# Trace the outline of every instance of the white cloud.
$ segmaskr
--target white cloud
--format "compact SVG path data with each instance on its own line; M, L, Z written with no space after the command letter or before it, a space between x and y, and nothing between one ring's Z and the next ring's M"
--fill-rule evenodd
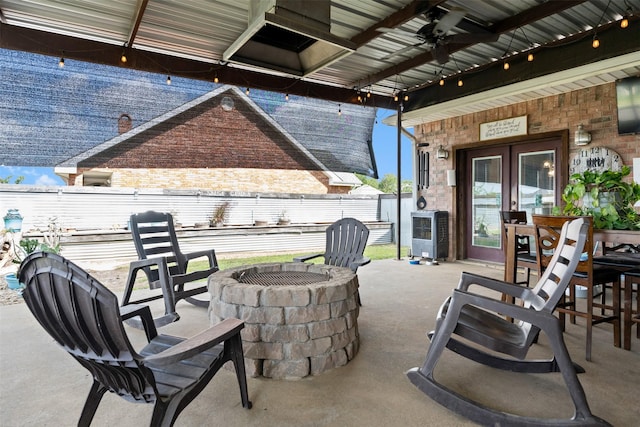
M54 177L47 175L41 175L36 179L35 184L35 185L44 186L50 186L59 185L60 181Z

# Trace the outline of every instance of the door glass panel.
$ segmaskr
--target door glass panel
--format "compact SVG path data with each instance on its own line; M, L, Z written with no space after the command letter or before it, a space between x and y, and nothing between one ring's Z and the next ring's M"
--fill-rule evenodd
M472 158L472 183L473 193L471 210L472 214L472 226L473 230L472 245L481 247L500 248L501 242L501 226L500 213L502 202L502 156L488 156Z
M555 152L552 150L526 153L520 153L518 161L518 202L519 210L523 210L527 211L529 222L532 214L551 214L555 203Z

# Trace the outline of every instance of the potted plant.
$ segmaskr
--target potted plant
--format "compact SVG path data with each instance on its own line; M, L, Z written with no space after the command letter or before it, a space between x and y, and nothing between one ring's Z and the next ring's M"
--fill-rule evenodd
M210 220L210 225L213 227L219 227L223 226L228 216L229 212L230 202L226 201L220 204L215 208L212 216Z
M280 216L278 220L278 225L288 225L290 224L290 220L287 214L287 210L283 210L280 215Z
M569 182L563 191L562 198L566 204L562 212L566 215L585 216L592 216L595 229L619 229L640 230L640 215L634 208L635 203L640 200L640 184L633 182L628 182L623 179L631 173L629 166L623 166L620 171L612 171L608 170L599 172L589 170L571 175Z

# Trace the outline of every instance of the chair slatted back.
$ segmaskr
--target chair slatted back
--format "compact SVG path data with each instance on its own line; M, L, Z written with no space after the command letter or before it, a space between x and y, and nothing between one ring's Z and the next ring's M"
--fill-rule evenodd
M580 257L586 243L589 225L585 218L580 217L572 220L567 220L562 224L553 255L550 258L542 275L533 289L533 293L539 296L539 300L530 301L530 306L538 310L553 311L562 297L572 278L573 271L580 262Z
M361 222L354 218L344 218L337 221L328 227L326 231L326 250L324 256L324 264L331 265L342 267L350 267L351 263L363 255L369 234L369 229Z
M27 306L41 325L60 345L90 371L95 378L110 390L130 400L155 401L155 389L152 373L138 363L138 357L131 345L123 327L116 296L99 282L79 267L58 255L44 252L35 252L28 256L21 265L19 280L26 285L23 295Z
M538 267L539 271L544 271L550 260L558 243L559 231L563 224L578 217L572 216L533 215L533 221L536 226L536 246L538 253ZM588 227L586 240L583 252L583 256L576 267L575 273L572 278L572 283L588 286L593 286L593 224L592 217L589 216L579 217L583 218Z
M170 275L182 274L186 274L187 259L180 250L174 226L172 214L168 213L151 211L131 215L130 222L131 232L139 259L145 259L159 257L166 257ZM158 280L158 274L157 269L151 268L143 269L148 277L150 284Z

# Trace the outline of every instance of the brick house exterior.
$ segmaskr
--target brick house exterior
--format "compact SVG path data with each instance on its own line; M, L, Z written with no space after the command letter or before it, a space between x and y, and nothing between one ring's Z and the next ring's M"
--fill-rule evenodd
M195 188L214 191L229 191L321 194L334 193L345 194L360 181L351 173L333 173L275 120L241 91L232 86L223 86L147 123L131 127L135 117L123 113L117 123L120 135L61 164L55 171L71 185L106 185L114 187L191 189Z
M429 188L417 192L417 198L423 195L429 209L449 211L451 237L449 241L449 250L450 258L461 258L465 256L462 246L469 237L464 234L464 224L467 219L463 216L462 183L458 178L457 187L447 186L447 170L465 168L457 162L457 150L510 143L514 140L533 140L539 135L563 135L567 143L568 157L570 158L584 148L605 147L615 151L620 155L623 164L632 167L634 158L640 158L640 134L619 135L617 128L616 86L614 82L600 85L465 115L421 124L414 127L414 132L417 144L428 143L429 147L417 149L429 151L431 160L429 170ZM479 124L526 115L528 124L527 135L506 140L479 141ZM574 132L579 124L583 124L593 137L590 145L579 147L574 144ZM556 165L556 177L561 176L560 189L569 176L569 165ZM446 159L436 159L436 151L441 145L452 154Z

